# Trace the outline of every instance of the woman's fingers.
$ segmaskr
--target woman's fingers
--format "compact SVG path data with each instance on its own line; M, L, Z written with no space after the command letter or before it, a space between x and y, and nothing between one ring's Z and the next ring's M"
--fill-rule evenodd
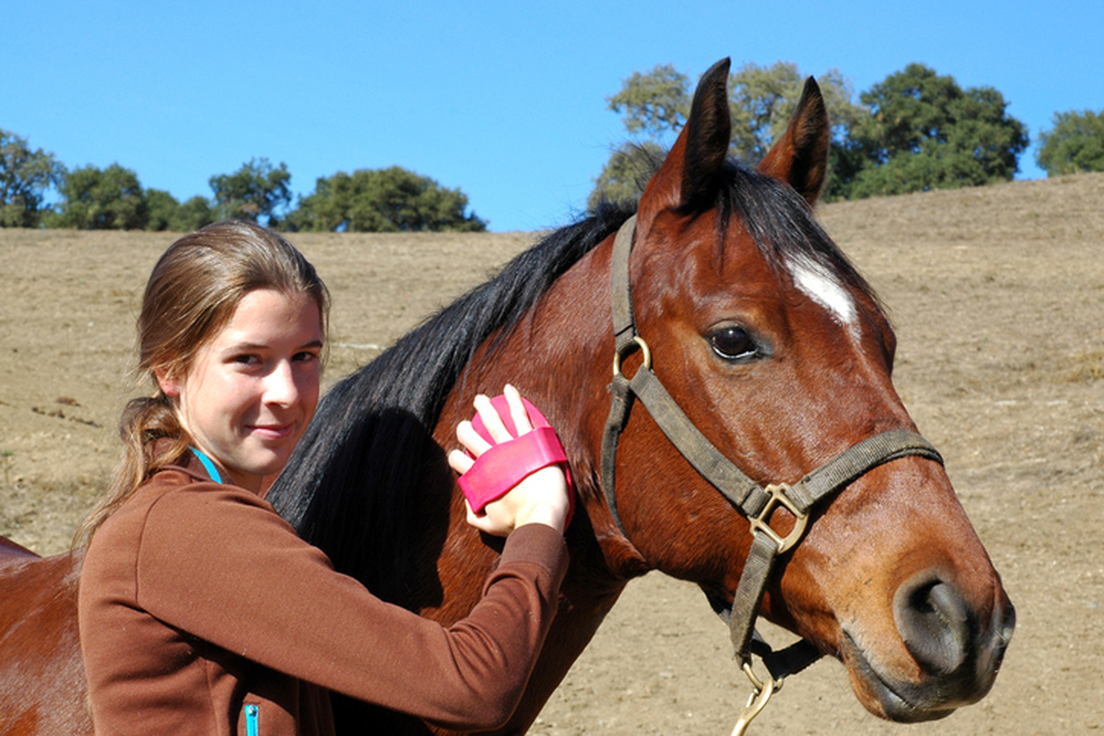
M485 428L490 435L495 445L512 439L512 435L507 430L500 416L488 397L483 394L479 394L475 398L473 403Z
M474 512L469 501L465 501L467 523L480 531L504 537L518 526L528 523L544 523L562 532L570 506L566 477L561 467L547 467L515 481L515 485L504 495L489 503L478 513ZM520 393L513 385L506 384L503 392L506 402L505 408L499 401L493 402L484 394L477 395L473 402L483 427L478 433L470 421L462 421L457 425L456 436L466 452L454 450L448 454L448 462L453 469L462 475L470 471L475 464L474 458L479 458L493 446L506 442L533 430L533 424ZM505 418L508 414L514 433L507 430Z
M511 418L515 427L517 435L519 436L532 430L532 424L524 405L520 394L516 388L510 384L506 384L504 388L504 393L510 410Z
M458 423L456 430L456 437L466 451L477 458L493 446L481 435L476 430L470 421L465 420Z
M532 423L528 415L520 394L512 385L506 384L504 391L510 417L516 434L512 434L506 427L502 416L488 397L484 394L479 394L474 398L473 403L479 418L491 439L490 444L475 431L470 422L462 421L457 426L457 438L467 450L477 457L487 450L491 445L503 443L532 430Z
M467 454L459 450L453 450L448 453L447 459L451 468L461 475L469 471L474 464L474 460Z

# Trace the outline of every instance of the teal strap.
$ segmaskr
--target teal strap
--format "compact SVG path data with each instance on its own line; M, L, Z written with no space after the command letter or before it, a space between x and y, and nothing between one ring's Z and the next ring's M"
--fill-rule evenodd
M191 450L199 460L212 480L217 483L223 483L220 473L212 460L204 453L192 445Z
M244 711L246 723L247 736L259 736L259 706L252 704L244 706Z

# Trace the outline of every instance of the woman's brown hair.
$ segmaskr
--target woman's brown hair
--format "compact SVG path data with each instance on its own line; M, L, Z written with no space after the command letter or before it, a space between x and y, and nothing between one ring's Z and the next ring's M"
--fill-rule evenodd
M157 261L146 286L137 323L138 376L152 379L155 394L129 400L118 428L125 447L109 488L76 533L74 547L89 541L99 526L133 494L137 488L162 467L178 462L192 442L178 422L171 400L159 389L155 375L186 376L198 350L229 322L244 295L259 289L270 289L287 294L307 294L319 305L325 335L329 301L327 289L307 259L280 235L255 224L241 221L228 221L212 224L175 241Z

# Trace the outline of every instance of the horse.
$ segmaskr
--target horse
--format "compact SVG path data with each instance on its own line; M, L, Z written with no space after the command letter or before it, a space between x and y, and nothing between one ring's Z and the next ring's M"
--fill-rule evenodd
M896 338L877 295L815 220L813 208L825 181L831 132L817 83L809 79L788 128L755 169L731 160L726 58L702 75L684 128L633 208L608 207L554 232L327 392L306 434L267 497L304 537L380 597L448 625L472 609L502 544L465 524L464 500L444 457L477 392L496 393L507 380L542 410L562 438L577 494L574 520L565 532L571 558L557 613L521 702L498 734L525 732L631 580L653 570L696 583L730 627L738 658L752 680L755 706L765 702L779 677L824 654L842 661L859 702L876 716L903 722L941 718L989 693L1014 628L1014 609L943 468L939 454L920 437L891 380ZM19 555L0 563L0 710L9 720L0 734L91 733L80 687L73 679L32 680L21 668L80 670L73 632L72 561ZM333 694L339 732L443 733L432 724ZM752 633L759 615L801 636L801 653L777 658ZM763 656L769 676L757 677L751 652ZM61 614L51 620L37 615L51 605Z

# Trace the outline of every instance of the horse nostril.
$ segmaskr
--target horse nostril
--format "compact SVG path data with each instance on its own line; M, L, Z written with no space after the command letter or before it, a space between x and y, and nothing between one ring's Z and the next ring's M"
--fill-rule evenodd
M1003 609L1002 623L998 631L998 639L1000 647L1006 647L1011 639L1016 623L1016 618L1015 609L1011 602L1007 602Z
M933 673L949 674L957 670L967 658L972 634L968 606L956 589L950 584L929 576L923 576L902 586L898 591L894 604L895 622L905 644L918 663Z

